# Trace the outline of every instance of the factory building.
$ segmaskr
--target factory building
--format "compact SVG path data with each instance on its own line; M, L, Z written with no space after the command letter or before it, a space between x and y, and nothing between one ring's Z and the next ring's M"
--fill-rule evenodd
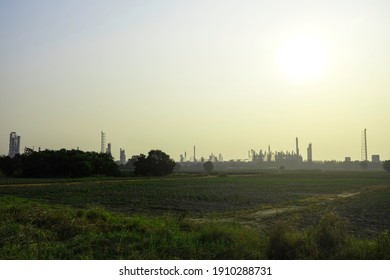
M380 156L378 155L372 155L372 162L375 163L379 163L380 161Z

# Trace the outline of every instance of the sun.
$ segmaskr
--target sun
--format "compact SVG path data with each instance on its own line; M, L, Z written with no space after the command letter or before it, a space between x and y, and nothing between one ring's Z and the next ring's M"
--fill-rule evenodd
M320 39L310 35L299 35L301 36L296 36L284 42L278 52L277 57L279 68L288 78L299 81L311 80L320 76L324 72L327 62L327 51L324 43Z

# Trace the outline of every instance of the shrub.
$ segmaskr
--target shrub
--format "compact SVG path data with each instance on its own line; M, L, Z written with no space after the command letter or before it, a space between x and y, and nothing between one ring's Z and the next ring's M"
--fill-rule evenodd
M324 213L315 229L315 238L318 246L322 254L325 254L325 256L329 256L333 254L336 250L340 248L346 243L347 237L347 221L334 212Z
M105 222L109 220L110 216L108 212L102 209L97 208L93 208L88 210L87 209L86 215L85 215L88 221L95 223L98 222Z
M212 162L210 161L206 161L208 162L203 163L203 167L208 174L210 174L214 168L214 166Z
M335 213L331 212L323 214L323 215L317 225L313 228L308 228L303 231L299 231L290 224L286 222L277 222L269 234L269 240L267 254L269 259L325 259L338 258L342 257L343 250L347 248L348 244L347 221Z
M311 259L316 258L317 254L317 250L316 245L310 237L312 237L306 232L300 232L295 229L289 224L285 222L277 222L271 231L269 235L269 239L267 251L267 255L269 259L283 260L304 259Z

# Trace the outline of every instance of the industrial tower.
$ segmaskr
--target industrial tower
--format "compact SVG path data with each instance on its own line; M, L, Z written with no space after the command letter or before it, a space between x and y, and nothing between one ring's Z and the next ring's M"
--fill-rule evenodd
M126 158L125 151L124 149L120 149L120 163L123 165L127 164L126 163Z
M312 163L312 145L310 142L307 149L307 162Z
M9 150L9 157L13 158L16 154L20 154L20 147L21 137L16 134L16 132L12 132L10 133Z
M111 149L111 143L108 143L107 146L106 153L111 156L112 156Z
M193 152L194 162L198 162L196 160L196 147L195 145L193 149L194 151Z
M106 137L104 132L102 130L101 132L101 153L105 153L106 149L106 143L105 145L106 139Z
M367 137L366 130L368 129L364 129L363 133L362 131L362 135L361 152L361 160L364 161L368 161L368 157L367 144Z

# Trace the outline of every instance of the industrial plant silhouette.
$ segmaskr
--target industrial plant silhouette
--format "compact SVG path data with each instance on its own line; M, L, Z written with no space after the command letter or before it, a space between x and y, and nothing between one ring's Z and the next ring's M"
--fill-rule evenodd
M325 161L316 161L313 157L313 146L310 142L307 147L305 156L300 152L298 136L295 140L295 151L273 151L269 144L267 150L248 150L248 156L244 159L233 159L225 160L222 154L215 155L212 153L207 157L203 157L198 158L196 154L196 145L193 146L193 154L190 156L185 152L179 156L179 161L176 162L175 172L190 172L203 171L203 163L212 161L214 170L262 170L262 169L282 171L288 169L295 170L299 169L320 170L377 170L382 169L382 163L379 155L372 155L371 161L368 160L367 137L367 129L362 130L361 151L361 160L356 160L352 161L351 157L347 156L344 161L337 161L333 160ZM120 148L120 156L116 163L120 171L134 172L135 168L135 164L143 155L134 155L127 159L126 154L124 149ZM11 159L20 154L21 138L16 132L10 132L9 149L8 157ZM112 154L111 143L106 143L106 133L101 131L101 143L100 154L109 156L103 160L109 159L114 160ZM77 154L79 157L90 158L98 158L98 153L94 152L85 153L78 150L78 149L68 153L68 156ZM85 172L77 173L76 171L77 176L94 174L97 172L93 168L84 166ZM33 148L25 148L25 153L30 153L35 152ZM66 150L62 149L57 154L64 154ZM116 174L111 169L107 174ZM42 152L40 147L37 152ZM3 159L3 165L6 165L5 161ZM61 172L57 174L67 175ZM71 170L68 174L73 174ZM56 151L51 151L52 154ZM89 165L95 165L90 163Z

